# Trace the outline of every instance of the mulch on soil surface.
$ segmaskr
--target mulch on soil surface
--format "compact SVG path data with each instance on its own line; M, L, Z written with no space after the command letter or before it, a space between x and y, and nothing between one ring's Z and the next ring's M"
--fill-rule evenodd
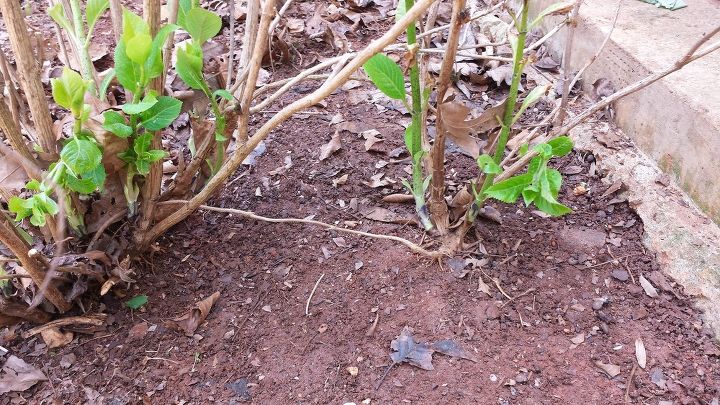
M40 338L5 337L11 352L45 371L50 380L26 392L4 395L0 403L46 402L147 403L205 402L275 404L308 403L403 403L598 404L623 403L627 392L631 403L710 403L720 397L720 351L681 289L662 276L651 252L644 250L642 223L617 193L603 197L602 173L591 173L593 156L577 152L553 164L568 174L559 196L575 212L558 219L544 218L524 207L491 203L501 213L502 223L480 219L466 241L469 247L457 258L487 260L481 268L446 260L441 264L413 254L397 244L320 230L312 226L267 224L218 213L199 212L162 238L134 287L123 297L106 296L100 299L111 319L108 331L81 338L62 348L48 351ZM375 222L362 217L363 208L381 206L403 215L412 215L413 206L382 203L383 195L403 190L399 182L374 190L363 183L382 171L392 180L407 176L404 161L377 168L378 160L391 161L387 153L402 146L402 116L392 111L379 114L372 103L349 104L346 91L329 98L327 106L287 122L267 142L267 151L210 204L250 210L270 217L308 217L365 231L398 235L415 241L428 240L416 227ZM376 385L390 363L390 343L407 326L412 327L415 339L422 342L452 339L475 356L477 363L435 354L431 372L407 364L395 365L377 390ZM338 112L348 122L381 132L385 141L381 152L366 152L362 136L341 130L342 149L320 163L319 151L336 130L329 122ZM222 294L211 314L191 338L162 326L217 290ZM449 175L459 183L476 173L472 160L458 153L448 155ZM142 310L132 312L123 305L125 298L147 293L150 303ZM648 353L645 369L636 367L635 341L641 339ZM641 274L660 290L656 298L648 296L638 282ZM617 366L619 374L612 378L597 364ZM310 316L305 316L307 297L322 275L309 307ZM293 165L272 176L268 173L286 164L288 155ZM573 191L582 184L591 192L577 197ZM347 183L335 186L332 181L348 174ZM482 292L481 278L490 293Z

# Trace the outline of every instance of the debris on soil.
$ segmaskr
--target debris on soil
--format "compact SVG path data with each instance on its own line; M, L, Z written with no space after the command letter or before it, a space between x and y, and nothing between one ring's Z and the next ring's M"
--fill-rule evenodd
M398 337L392 341L390 346L394 351L390 356L395 364L406 362L416 367L426 370L433 370L432 355L436 351L446 355L470 360L476 362L477 360L469 354L455 342L451 340L443 340L430 344L422 344L416 343L412 335L413 329L405 326Z
M220 292L218 291L201 301L196 303L194 307L186 314L175 319L167 325L169 328L184 332L186 336L193 336L195 331L208 315L212 309L213 306L220 296Z
M42 371L28 364L23 360L11 354L7 360L6 360L2 370L2 375L0 375L0 394L5 394L11 392L21 392L30 388L38 382L48 380Z

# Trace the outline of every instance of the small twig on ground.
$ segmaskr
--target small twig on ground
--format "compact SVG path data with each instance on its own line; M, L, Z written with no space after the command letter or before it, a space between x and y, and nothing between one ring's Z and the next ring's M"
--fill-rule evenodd
M630 391L633 378L635 373L637 369L637 362L634 362L634 363L627 381L626 382L626 388L624 397L625 403L631 403L630 395Z
M501 304L500 307L501 308L505 307L508 304L513 301L530 293L536 291L536 289L534 288L530 288L524 292L511 298L507 301Z
M296 223L317 225L327 229L362 236L393 241L398 242L406 246L416 253L435 258L444 256L441 252L429 251L414 243L406 239L390 235L376 234L339 227L315 220L295 218L271 218L258 215L252 212L229 208L223 208L201 205L199 209L240 215L247 218L274 223ZM159 203L159 205L172 204L187 204L186 200L170 200Z
M384 381L387 376L389 372L393 367L396 363L394 362L388 366L376 385L374 390L378 390Z
M325 274L323 272L319 278L311 291L306 303L305 310L305 314L306 316L310 316L309 308L311 303L312 298L317 289Z
M614 258L610 260L604 262L589 266L582 268L585 269L590 269L598 267L615 262L626 258L629 257L637 255L638 254L627 254L629 255L625 255L618 258Z
M491 279L498 289L504 296L510 300L514 299L504 291L499 282L499 279L495 278L491 278ZM483 272L486 276L488 275Z

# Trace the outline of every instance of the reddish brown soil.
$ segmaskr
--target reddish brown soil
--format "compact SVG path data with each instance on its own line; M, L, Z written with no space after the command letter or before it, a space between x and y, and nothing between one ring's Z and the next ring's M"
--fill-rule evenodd
M340 404L345 402L451 404L623 404L627 392L632 403L708 404L720 397L720 351L680 287L668 283L657 298L650 298L633 280L621 281L611 275L629 270L636 281L641 274L658 284L663 278L651 253L644 250L642 224L625 202L599 196L606 190L598 175L589 175L591 156L576 153L555 163L560 169L580 165L583 173L567 176L560 198L575 211L560 219L543 219L524 207L493 204L502 214L502 224L481 219L470 233L462 258L489 259L485 266L459 279L451 275L449 262L437 263L416 255L394 243L324 231L314 226L271 224L202 211L176 227L158 243L159 252L149 258L132 290L117 292L125 297L147 293L150 302L144 309L132 312L121 304L126 298L108 295L100 300L111 316L109 329L48 352L39 338L6 342L12 353L45 370L50 380L24 393L7 394L0 403L175 403ZM323 162L318 161L320 147L335 131L328 123L335 114L383 133L386 152L402 146L400 114L378 113L372 104L349 105L345 92L329 98L327 107L283 124L267 143L267 152L210 204L250 210L270 217L308 217L330 223L359 222L355 229L401 236L419 242L424 238L416 227L385 224L368 220L348 205L356 197L359 207L379 206L411 215L412 206L383 204L382 194L402 191L399 182L385 189L372 189L361 182L382 171L395 180L406 176L403 163L374 169L378 159L391 160L384 154L364 152L363 139L347 131L341 133L343 149ZM476 356L477 363L435 353L431 372L404 364L393 367L379 388L375 388L390 362L390 343L408 325L419 342L453 339ZM217 290L222 294L211 314L191 338L162 326ZM459 182L475 173L471 159L454 153L447 158ZM645 369L635 367L635 340L643 340L648 356ZM595 365L595 361L620 366L620 374L611 379ZM273 176L267 174L282 165L288 155L294 164L285 173ZM576 198L572 190L583 181L592 192ZM347 184L335 188L331 180L348 173ZM305 307L312 288L322 275L319 283L306 316ZM490 296L477 288L481 275L490 288ZM592 309L595 299L608 298L600 310ZM570 339L582 334L585 340L575 347ZM515 298L511 302L489 278L496 278L504 293ZM347 367L358 367L357 377L350 374ZM77 360L62 367L71 354ZM377 315L377 328L368 333ZM340 247L332 240L344 237Z

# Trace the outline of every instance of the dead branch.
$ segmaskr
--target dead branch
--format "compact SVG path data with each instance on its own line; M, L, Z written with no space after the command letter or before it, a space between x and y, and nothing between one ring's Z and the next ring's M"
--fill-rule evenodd
M601 110L618 100L642 89L672 73L681 69L688 64L713 52L720 49L720 41L711 44L701 50L700 47L720 31L720 25L717 28L705 35L692 46L690 50L694 50L692 54L687 54L665 69L656 73L650 75L641 80L631 84L589 107L581 113L576 116L565 125L551 132L551 134L543 138L543 142L562 134L568 134L570 130L585 121L588 117ZM529 151L495 178L495 183L507 179L522 169L537 153L533 151Z
M11 317L24 319L32 323L40 324L50 321L50 316L45 312L35 308L30 308L25 304L0 296L0 313Z
M565 48L562 60L562 80L562 90L560 110L555 122L556 125L562 125L567 111L567 105L569 97L570 88L569 84L571 79L570 65L575 31L576 31L579 10L582 0L577 0L568 18L568 34L566 39Z
M163 62L164 66L161 83L164 87L166 81L167 73L169 69L172 57L173 50L175 42L175 32L172 32L163 47ZM167 6L169 14L167 24L175 24L177 21L177 17L179 4L179 0L168 0ZM234 24L234 18L230 18L231 24ZM232 58L230 58L229 66L231 64ZM230 0L230 3L234 3L234 0ZM231 35L231 47L233 43ZM232 16L232 10L230 15ZM232 55L231 51L230 55Z
M527 53L538 48L550 38L560 31L560 29L568 23L568 20L564 20L559 24L554 27L547 33L542 37L535 42L525 48L524 53Z
M100 326L104 325L107 318L107 314L98 313L89 315L68 317L48 322L42 326L36 327L27 331L22 334L23 338L27 339L49 329L72 325L85 325Z
M465 7L465 0L454 0L451 21L451 27L438 79L439 83L437 99L438 106L436 123L437 127L435 141L431 150L432 168L432 176L429 207L432 219L439 233L445 235L449 226L449 218L447 204L444 197L445 193L444 179L445 175L445 124L443 120L441 105L444 101L446 93L451 83L451 75L456 56L461 29L464 24L462 13Z
M29 248L23 240L17 234L13 225L4 216L0 216L0 241L19 259L23 266L37 286L43 286L45 283L46 274L40 263L28 255ZM49 301L62 313L69 310L71 306L55 286L51 284L47 284L47 286L41 291Z
M293 2L293 0L286 0L276 15L271 24L268 31L269 36L272 37L273 33L279 24L282 18L289 8Z
M235 80L235 87L232 92L237 99L244 93L244 80L241 76L246 73L250 73L247 70L253 51L256 45L255 40L258 35L258 20L261 9L260 0L248 0L244 34L243 38L240 58L238 62L237 73ZM240 141L245 141L241 137Z
M38 142L50 160L55 160L57 153L52 121L49 112L49 107L45 96L45 92L40 79L41 75L40 64L35 60L23 14L20 8L20 3L15 1L0 1L0 7L15 57L20 81L25 93L38 136Z
M502 8L506 4L502 0L492 7L488 9L482 11L470 17L471 18L466 22L469 23L492 13ZM448 29L451 27L451 24L447 24L426 31L422 33L417 35L417 39L423 38Z
M5 88L7 89L11 113L16 124L19 127L21 123L21 116L25 110L24 106L21 102L20 98L15 86L15 79L10 67L4 52L0 48L0 71L2 74L4 81Z
M429 251L414 243L406 239L390 235L377 234L344 228L314 220L295 218L273 218L261 216L249 211L230 208L222 208L204 205L202 205L198 208L207 211L219 212L239 215L251 219L273 223L288 223L307 224L319 226L330 230L377 239L394 241L404 245L414 252L426 256L434 258L438 258L443 256L443 252ZM190 201L178 200L170 200L159 204L186 204Z
M35 159L28 148L22 135L10 111L4 101L0 100L0 128L14 150L24 158L19 163L25 170L29 177L40 180L40 170ZM4 156L9 154L4 148L7 147L3 144L0 150Z
M316 104L329 95L347 81L350 76L375 54L379 52L402 34L406 26L420 17L435 0L420 0L410 9L404 17L393 25L384 35L370 43L367 47L353 58L338 75L310 94L285 107L258 129L248 141L240 145L215 176L209 180L205 187L194 197L169 216L151 228L140 245L140 249L145 248L153 241L172 226L186 218L212 196L237 169L248 155L263 140L279 125L291 117L297 112ZM247 125L239 127L240 132L247 132ZM245 109L242 115L247 115ZM261 33L267 35L267 31Z
M109 0L109 4L111 21L113 26L113 32L116 43L119 42L122 35L122 6L119 0ZM176 5L178 0L175 0ZM170 0L171 4L173 0Z
M332 58L322 62L308 69L307 69L291 78L274 93L270 96L258 104L250 108L250 113L257 113L265 108L285 93L296 84L303 80L314 73L332 65L346 60L355 55L354 53L347 54ZM264 90L267 86L264 86L257 90L253 96L256 96Z
M160 194L162 179L162 160L161 160L150 165L150 169L149 173L146 177L141 192L141 211L136 236L141 238L147 230L152 222L155 205ZM161 13L161 5L160 0L144 0L143 5L143 15L150 28L151 36L155 36L159 29ZM160 132L154 132L151 144L151 149L158 150L163 150L162 141ZM149 88L161 94L164 87L162 81L163 74L150 83Z
M598 58L604 49L610 38L617 24L619 16L622 3L622 0L620 0L617 5L615 15L612 24L608 33L604 39L601 45L596 52L591 58L577 73L572 80L569 86L568 85L569 89L573 89L575 85L582 76L587 68L589 68Z
M227 63L227 77L225 82L225 86L228 87L228 86L232 80L235 49L235 42L234 38L235 34L235 0L226 0L227 5L228 9L229 21L229 32L228 39L229 45Z

